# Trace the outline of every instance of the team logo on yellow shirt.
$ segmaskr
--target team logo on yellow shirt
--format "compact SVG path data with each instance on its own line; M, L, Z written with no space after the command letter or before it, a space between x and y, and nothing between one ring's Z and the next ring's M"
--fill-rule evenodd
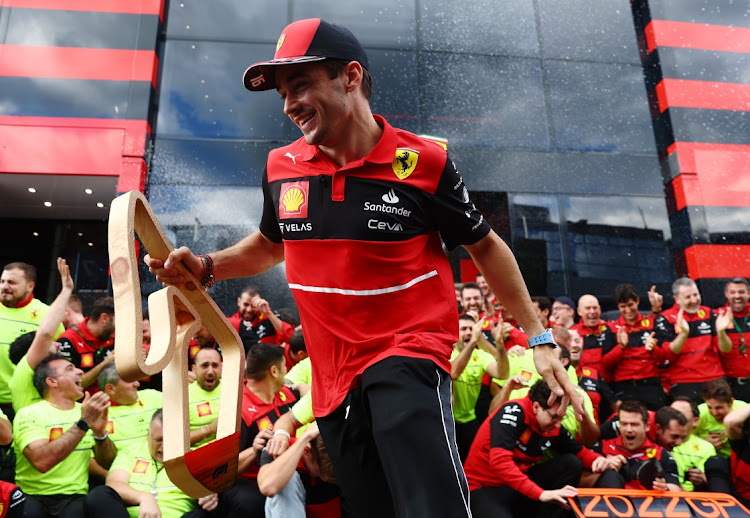
M94 366L94 361L93 354L91 353L84 353L81 357L81 367L84 368L89 368Z
M419 152L409 148L398 148L394 159L392 163L392 170L399 179L403 180L412 174L416 167L419 156Z
M114 434L115 432L114 428L113 421L109 420L107 423L106 430L108 434Z
M138 474L142 474L146 473L150 463L146 460L138 459L134 467L132 472Z
M39 317L41 313L40 310L36 309L31 309L29 313L29 315L30 319L35 320Z
M700 451L700 447L698 443L694 443L692 446L693 451L697 453Z
M533 374L530 371L526 370L522 370L520 374L526 381L530 380Z
M59 437L63 435L63 428L61 427L55 427L50 430L49 438L49 442L51 442L59 438Z
M206 402L204 403L198 404L196 408L199 417L207 416L212 414L211 405L210 407L210 402Z

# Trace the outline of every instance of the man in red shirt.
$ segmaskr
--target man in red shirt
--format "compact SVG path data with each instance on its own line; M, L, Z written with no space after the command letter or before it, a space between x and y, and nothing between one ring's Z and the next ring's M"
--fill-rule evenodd
M60 343L59 353L84 372L80 384L85 388L95 384L98 376L104 366L114 360L114 344L115 324L114 301L112 297L103 297L94 302L89 317L85 318L83 322L66 330L58 339Z
M254 286L246 286L237 300L238 311L228 319L238 332L246 349L259 342L278 344L287 343L294 330L292 326L281 319L277 312L273 311L267 300L262 297L258 289Z
M699 392L704 383L715 380L724 376L724 371L719 356L719 350L727 354L731 351L732 345L726 331L731 321L728 310L716 317L710 308L701 305L701 296L694 281L684 276L673 283L672 290L680 309L677 314L669 313L666 320L672 325L667 327L665 340L661 346L669 362L668 374L672 398L678 395L686 395L696 402L701 403Z
M607 457L616 471L611 470L602 474L597 482L596 487L636 489L651 489L663 491L681 491L677 466L669 451L658 445L646 436L650 428L649 421L649 414L645 406L639 402L631 400L622 402L618 411L620 435L614 438L603 440L597 450ZM662 475L654 478L652 487L644 487L639 480L639 471L644 463L652 459L657 459L661 465Z
M356 37L347 29L316 18L296 21L283 29L273 60L250 65L243 80L249 91L276 90L283 100L283 110L303 135L293 143L270 151L262 179L263 211L258 230L227 249L199 258L183 247L172 252L165 261L145 258L158 281L178 285L187 281L173 266L180 261L204 286L221 279L254 276L284 261L287 280L296 302L313 365L312 402L321 433L336 470L344 499L357 516L469 516L468 489L455 445L450 404L451 386L449 356L458 336L454 278L443 248L465 247L492 289L535 342L535 364L557 396L567 391L579 416L583 411L580 397L549 344L554 341L539 322L513 254L472 202L467 188L445 148L432 141L393 127L381 116L373 114L369 103L373 86L368 57Z
M731 322L725 331L731 342L731 351L727 353L722 352L720 356L721 362L732 390L733 395L739 400L750 402L750 352L747 347L750 343L750 314L748 304L750 297L750 287L746 278L736 277L726 283L724 293L728 303L720 311L728 308L731 312Z
M583 350L580 365L584 367L592 367L597 370L608 383L612 380L610 371L602 365L602 352L604 348L608 350L615 344L615 337L601 317L601 308L598 300L595 296L587 294L579 297L577 313L580 317L580 321L571 327L579 333L583 340Z
M506 402L500 407L482 424L472 445L465 466L471 492L471 509L475 518L491 518L499 516L565 516L566 498L575 496L583 468L598 473L609 468L609 461L578 443L561 424L561 418L558 414L560 403L548 406L550 391L544 380L539 380L530 389L526 397ZM544 460L547 450L559 454L551 460Z
M606 369L612 373L613 381L612 386L619 400L637 400L643 402L649 410L656 411L666 404L666 397L662 388L659 369L659 365L665 360L665 353L657 346L659 338L664 339L664 333L660 332L657 338L657 331L667 329L667 322L663 317L649 318L642 315L638 310L640 300L634 286L630 284L620 284L615 288L614 299L622 316L609 324L610 331L617 336L617 344L608 344L609 349L603 350L602 362Z

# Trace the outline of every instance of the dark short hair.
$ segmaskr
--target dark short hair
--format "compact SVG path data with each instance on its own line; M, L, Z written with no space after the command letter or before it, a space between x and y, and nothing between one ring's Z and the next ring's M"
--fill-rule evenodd
M219 355L223 362L223 357L221 353L217 348L209 346L203 346L198 349L193 357L193 360L194 364L197 364L198 355L203 351L206 350L210 350L214 351Z
M115 315L114 299L111 297L103 297L94 301L89 317L91 321L96 322L99 320L102 314Z
M616 304L622 303L626 303L630 300L639 300L638 292L635 287L631 284L627 283L623 283L616 286L614 290L614 300Z
M548 403L551 394L551 390L548 385L544 379L540 379L529 389L528 396L531 401L539 403L543 409L549 408Z
M639 413L642 417L644 423L648 423L648 410L645 405L641 402L636 400L627 400L622 402L618 410L618 414L623 411L633 413Z
M18 336L9 346L9 357L11 362L16 366L25 354L26 355L35 337L36 333L35 331L31 331Z
M551 314L552 304L551 300L547 297L543 296L535 296L531 298L532 302L536 302L538 306L541 311L547 310Z
M704 384L699 393L700 397L705 401L709 399L715 399L727 403L731 403L733 397L731 387L725 379L719 377L719 379L708 382Z
M471 323L476 323L476 321L474 318L474 317L467 313L461 313L459 316L459 320L467 320L473 322Z
M337 485L338 481L335 474L332 461L323 443L322 437L318 436L310 442L311 450L310 452L313 460L317 465L321 474L328 483Z
M291 308L284 307L276 309L276 311L280 319L293 327L297 327L300 323L300 320L298 316Z
M684 426L687 424L687 420L686 416L677 410L669 406L664 406L657 411L655 415L655 424L659 425L662 428L668 428L671 421L676 420L680 426Z
M7 264L6 264L3 270L6 271L17 269L22 271L24 276L28 282L36 282L37 278L36 268L32 265L22 262L12 262Z
M240 298L243 295L247 294L248 296L253 297L256 295L260 296L260 292L258 288L254 285L248 285L243 288L243 289L240 294Z
M560 360L567 359L570 363L571 357L570 350L565 347L559 347Z
M301 351L307 351L304 336L301 329L294 332L290 338L289 342L290 352L294 353L298 353Z
M66 357L59 353L53 353L42 359L42 360L36 368L34 372L33 381L34 386L42 398L44 398L49 388L46 382L47 377L55 377L56 373L49 364L53 361L60 360L70 361Z
M325 59L322 63L328 72L329 79L334 79L340 74L343 69L350 61L335 59ZM371 75L365 66L362 66L363 74L361 88L365 99L370 99L373 91L373 83Z
M261 342L252 347L248 352L246 360L247 364L246 371L246 378L256 381L260 381L264 379L267 371L272 365L276 365L284 361L284 349L278 345L274 345Z
M673 401L679 401L688 402L690 405L692 416L694 418L699 417L700 412L697 403L687 395L678 395L673 397Z
M727 284L733 283L734 284L743 284L747 287L746 288L750 289L750 283L746 278L742 277L735 277L726 282L728 283Z

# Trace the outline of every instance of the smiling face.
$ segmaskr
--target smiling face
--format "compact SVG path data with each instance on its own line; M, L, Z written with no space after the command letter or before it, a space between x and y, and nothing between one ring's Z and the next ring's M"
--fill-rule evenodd
M679 285L677 296L677 301L681 309L683 309L685 313L693 314L697 313L700 308L701 300L701 296L696 286L690 285Z
M15 307L18 303L22 302L30 297L36 284L28 281L23 271L19 269L3 270L0 276L0 300L6 307Z
M625 448L631 451L637 450L644 444L649 426L647 422L644 422L643 417L639 412L631 412L621 410L619 413L620 427L622 440Z
M590 327L594 327L598 324L601 313L600 305L596 297L589 295L584 295L579 299L577 312L581 318L584 325Z
M81 383L81 378L84 372L77 368L69 361L62 359L57 359L50 362L49 366L54 373L55 371L55 377L47 377L47 382L51 389L56 389L61 396L72 401L76 401L82 397L84 393Z
M744 311L750 299L750 292L744 283L736 283L730 282L726 285L724 293L727 300L728 301L733 312L740 313Z
M317 62L281 66L277 67L276 76L277 89L284 103L284 112L302 132L307 144L325 147L334 147L342 142L351 129L347 123L351 115L352 107L348 98L344 70L332 79L325 65Z
M669 421L669 426L665 428L660 427L657 423L656 430L656 434L657 443L664 448L671 451L674 448L686 441L688 432L687 425L680 425L676 419L674 419Z
M630 299L626 302L618 302L617 307L625 321L629 324L635 323L639 315L638 307L639 303L638 299Z
M582 353L583 345L583 341L580 335L577 330L568 330L571 337L569 351L570 349L571 362L576 364L580 361Z
M473 311L480 315L484 311L483 296L480 289L472 288L464 288L462 291L462 305L465 311Z
M705 400L709 413L715 418L718 423L723 423L724 419L728 413L732 410L733 402L728 402L712 398L710 398Z

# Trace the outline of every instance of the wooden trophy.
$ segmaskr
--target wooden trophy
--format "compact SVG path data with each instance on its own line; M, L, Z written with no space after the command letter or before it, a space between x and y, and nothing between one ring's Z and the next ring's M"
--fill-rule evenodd
M112 201L109 222L109 255L117 324L115 363L121 378L127 381L134 381L163 371L164 464L171 481L190 497L197 498L224 490L233 484L237 475L240 434L239 428L245 360L244 350L238 334L196 278L180 264L176 267L188 281L178 288L171 286L150 294L148 303L152 333L151 345L147 355L143 352L142 302L135 243L136 233L150 256L164 261L173 249L144 195L137 191L131 191ZM188 343L202 323L221 346L223 365L216 439L190 452L188 403L187 357Z

